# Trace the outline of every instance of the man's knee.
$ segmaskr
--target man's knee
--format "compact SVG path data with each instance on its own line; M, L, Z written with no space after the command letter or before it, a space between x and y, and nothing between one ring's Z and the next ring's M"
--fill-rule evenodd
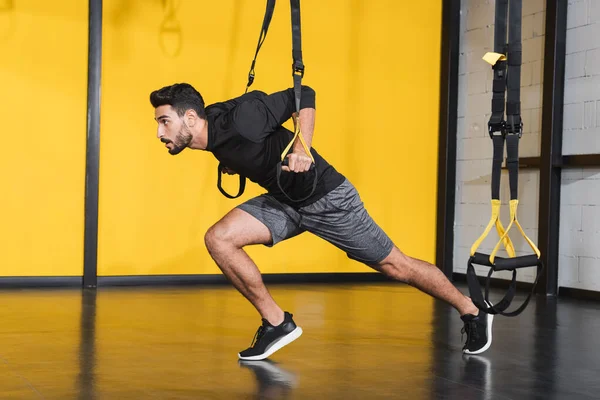
M395 245L390 254L383 260L379 263L378 268L384 274L394 279L409 283L411 279L412 275L410 260L410 258L399 250Z
M209 252L212 253L216 252L220 249L234 245L233 240L233 234L231 229L227 224L219 222L208 229L204 237L205 244Z
M257 244L268 244L272 243L272 238L270 230L265 224L246 212L239 209L234 209L222 219L209 228L205 235L205 243L208 250L213 252L220 251L230 251L236 249L241 249L247 246Z

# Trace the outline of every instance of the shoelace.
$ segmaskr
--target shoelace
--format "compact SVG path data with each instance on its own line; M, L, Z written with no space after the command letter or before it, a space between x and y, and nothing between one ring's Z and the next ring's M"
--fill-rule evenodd
M264 334L264 325L261 325L258 329L256 333L250 346L252 347L260 341Z
M476 341L479 337L479 335L476 321L472 320L468 322L465 322L464 326L461 330L461 342L465 333L467 334L467 342L472 341L470 342Z

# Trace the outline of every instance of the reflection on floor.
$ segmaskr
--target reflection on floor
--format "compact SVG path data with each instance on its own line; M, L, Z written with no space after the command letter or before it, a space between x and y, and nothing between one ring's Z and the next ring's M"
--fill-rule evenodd
M539 297L517 318L495 318L493 347L482 356L464 357L461 352L461 321L450 307L404 285L379 283L344 285L289 285L271 286L271 292L284 308L294 313L296 321L305 331L301 338L264 362L238 362L236 353L250 344L260 321L255 312L238 293L228 286L175 288L101 288L96 291L62 290L13 290L0 292L0 399L7 399L282 399L572 399L600 398L600 336L595 334L600 326L600 303Z

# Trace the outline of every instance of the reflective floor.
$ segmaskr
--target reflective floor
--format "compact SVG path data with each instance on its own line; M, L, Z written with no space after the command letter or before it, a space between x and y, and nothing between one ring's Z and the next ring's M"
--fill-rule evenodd
M305 330L302 337L273 356L270 362L238 363L237 352L250 344L260 320L243 298L229 286L174 288L101 288L96 291L62 290L12 290L0 292L0 399L404 399L600 399L600 304L566 299L557 301L538 298L517 318L496 317L493 347L483 356L464 357L461 353L461 322L453 309L407 286L382 283L356 285L289 285L271 286L271 292L284 308L294 313L296 321Z

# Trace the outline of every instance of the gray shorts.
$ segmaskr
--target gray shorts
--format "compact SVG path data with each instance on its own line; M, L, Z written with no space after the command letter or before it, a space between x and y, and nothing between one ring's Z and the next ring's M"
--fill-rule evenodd
M269 247L307 231L331 243L346 253L349 258L370 265L378 263L389 255L394 245L390 238L386 234L374 221L368 213L356 189L349 181L345 179L343 183L314 203L296 210L288 205L281 203L268 194L264 194L240 204L238 208L247 212L263 223L270 230L273 240Z

